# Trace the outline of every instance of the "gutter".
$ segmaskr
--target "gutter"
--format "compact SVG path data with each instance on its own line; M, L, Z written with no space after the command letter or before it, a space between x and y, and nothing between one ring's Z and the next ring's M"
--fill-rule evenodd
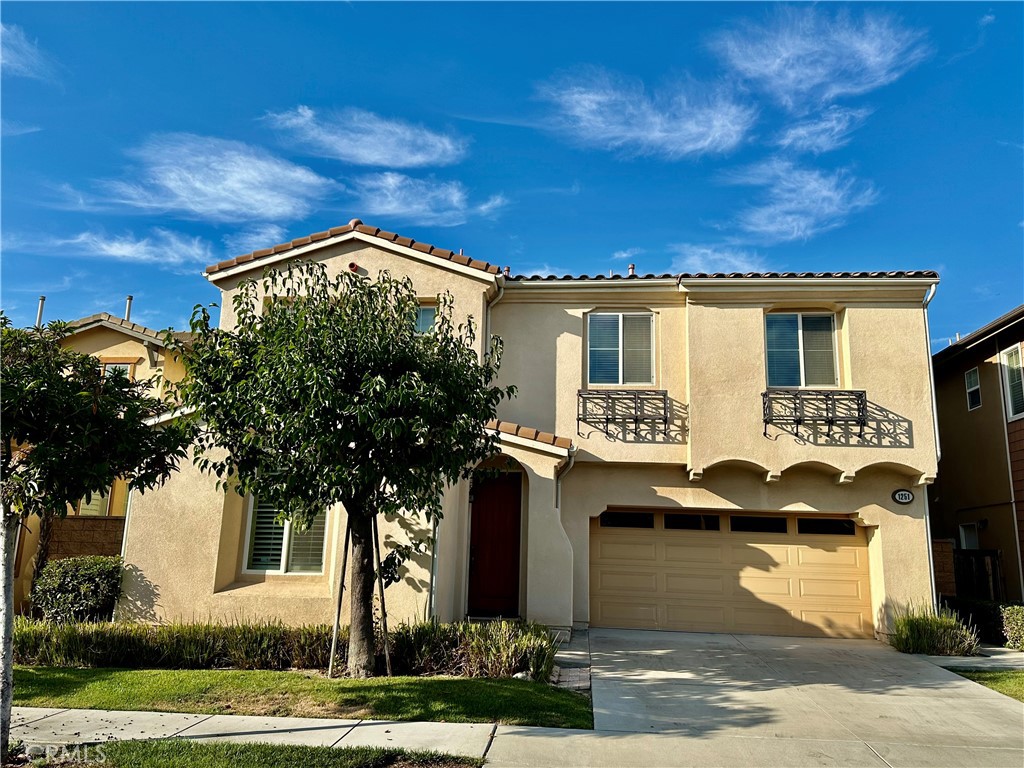
M934 369L932 358L930 342L930 333L928 317L928 307L937 290L937 283L932 282L922 304L925 328L925 338L927 358L929 366L929 381L937 468L941 457ZM930 511L927 489L923 489L924 515L929 572L929 579L931 590L931 601L933 610L938 613L938 595L936 587Z
M567 463L563 467L556 475L556 489L555 508L560 510L561 490L562 479L569 473L574 466L575 462L575 458L578 448L574 447L569 450Z

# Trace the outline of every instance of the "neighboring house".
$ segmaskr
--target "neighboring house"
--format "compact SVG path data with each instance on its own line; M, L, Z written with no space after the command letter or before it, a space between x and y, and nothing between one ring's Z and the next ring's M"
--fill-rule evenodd
M115 368L123 369L131 379L147 379L157 374L165 376L172 381L178 380L182 373L181 363L165 353L163 333L106 313L99 313L70 323L71 333L62 344L79 352L93 355L99 359L105 371ZM129 500L127 484L121 480L116 480L106 493L92 495L89 501L83 499L73 507L69 507L67 518L54 520L49 547L49 559L86 555L121 555L125 516ZM30 593L39 540L39 517L30 517L20 531L15 566L15 604L25 611Z
M937 587L944 595L965 598L1021 600L1024 589L1021 554L1024 547L1024 384L1021 371L1024 336L1024 305L1020 306L933 355L941 454L939 480L930 490L932 535L936 542Z
M885 632L894 606L933 601L925 487L936 477L936 452L925 305L938 280L934 272L671 275L557 278L515 277L493 265L353 221L349 224L207 267L206 277L221 290L221 328L234 327L232 300L240 282L296 258L322 262L331 274L351 269L372 278L382 269L411 278L423 303L425 329L438 292L451 291L457 320L472 315L486 331L476 343L482 353L488 332L505 339L501 381L518 386L518 397L499 407L502 473L472 485L464 481L446 490L435 552L406 564L403 581L387 590L391 619L521 616L555 627L591 626L849 637ZM341 561L343 509L326 510L318 526L302 536L273 524L274 508L215 489L213 481L188 464L159 490L132 499L124 553L130 567L120 614L154 619L272 617L291 623L331 621ZM422 524L399 518L381 528L385 544L422 532Z

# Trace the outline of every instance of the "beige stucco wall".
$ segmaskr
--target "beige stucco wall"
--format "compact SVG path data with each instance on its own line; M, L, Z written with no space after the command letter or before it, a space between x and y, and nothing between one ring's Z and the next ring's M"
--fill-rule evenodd
M118 606L118 617L157 621L277 619L292 625L334 622L345 522L343 508L330 511L326 536L323 574L243 574L246 554L243 548L247 526L247 503L235 494L216 490L213 478L202 473L189 461L159 490L143 494L133 493L126 529L124 594ZM429 557L421 555L403 565L401 582L386 589L385 597L391 622L413 621L426 616L429 580ZM411 537L421 538L427 531L421 518L380 519L382 558L394 543L408 543ZM343 602L343 624L348 622L348 599Z
M466 322L467 318L472 317L477 329L476 349L482 352L485 344L483 326L487 296L496 293L495 276L473 269L457 270L436 258L425 262L411 256L404 256L358 240L327 246L309 255L308 260L324 264L329 277L336 277L339 273L349 271L349 264L355 262L360 274L374 279L384 269L397 277L407 276L412 280L419 298L426 302L433 302L443 291L451 292L454 304L453 317L455 325ZM220 327L227 329L234 327L236 319L233 303L238 284L245 279L259 279L263 273L262 268L218 279L217 286L222 290Z
M690 404L690 468L699 472L722 461L744 460L774 475L803 462L819 462L851 477L868 466L883 464L897 466L917 481L934 479L937 464L931 401L928 347L920 289L907 291L902 301L870 299L821 286L819 299L812 302L784 289L765 289L760 296L692 290L688 307ZM801 439L778 427L768 427L769 438L763 437L762 394L767 386L764 332L765 315L769 310L826 311L837 312L837 339L840 389L866 390L869 407L869 424L863 441L850 429L845 437L828 438L820 432L814 443L806 439L810 430L804 426Z
M884 631L894 607L912 602L926 605L931 603L931 577L928 557L923 494L917 493L913 505L899 506L890 499L892 491L906 486L906 477L889 470L868 470L852 484L837 486L829 472L798 468L787 471L779 482L765 483L762 477L744 467L718 467L707 472L699 483L690 483L682 468L584 463L575 465L562 479L562 522L573 551L573 620L582 623L589 622L590 519L610 507L731 511L789 512L855 515L869 527L872 603L877 631Z

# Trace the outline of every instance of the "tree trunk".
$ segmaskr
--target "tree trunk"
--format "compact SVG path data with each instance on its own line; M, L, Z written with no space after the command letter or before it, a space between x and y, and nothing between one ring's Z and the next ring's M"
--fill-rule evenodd
M373 614L373 595L375 580L372 528L372 517L359 511L350 516L351 536L351 578L348 671L349 676L356 679L375 676L375 644Z
M2 574L0 581L0 661L0 762L6 762L9 748L13 695L13 666L14 570L17 536L20 520L17 515L9 514L5 507L0 507L0 567Z
M30 594L34 591L35 584L41 575L44 568L49 558L50 545L52 537L54 516L52 513L46 512L39 517L39 538L33 570ZM33 614L38 615L34 608Z

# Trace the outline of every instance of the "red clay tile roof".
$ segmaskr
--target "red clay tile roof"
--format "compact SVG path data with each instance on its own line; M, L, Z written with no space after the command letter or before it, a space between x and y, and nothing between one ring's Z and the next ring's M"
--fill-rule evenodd
M593 276L583 275L578 276L570 275L559 276L551 275L544 276L536 275L517 275L507 278L512 281L532 282L543 281L600 280L614 281L619 280L668 279L686 280L697 279L795 279L842 279L913 278L938 279L938 273L930 270L911 270L907 271L869 272L864 271L848 272L795 272L703 273L674 273L635 275L626 275L616 274L609 276L598 274Z
M233 267L304 246L314 242L353 232L357 232L443 259L494 275L499 274L499 267L449 250L440 248L370 226L364 225L360 219L354 218L346 225L315 233L267 248L254 251L207 267L205 272L209 275Z
M492 420L487 423L487 428L529 440L533 440L560 448L571 449L572 443L571 438L559 437L553 434L526 427L508 421Z
M69 327L76 330L82 330L99 323L106 323L115 325L138 334L146 336L163 343L165 332L152 329L110 314L105 312L101 312L68 323ZM187 332L175 332L173 336L185 341L189 341L192 334Z

